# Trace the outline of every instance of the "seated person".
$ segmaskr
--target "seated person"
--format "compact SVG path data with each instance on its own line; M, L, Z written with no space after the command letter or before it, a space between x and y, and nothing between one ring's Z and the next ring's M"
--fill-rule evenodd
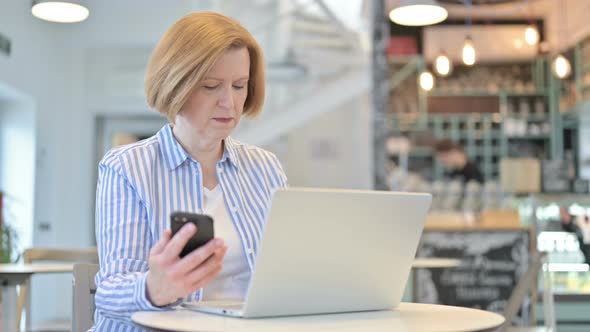
M242 117L254 117L261 112L265 92L264 62L261 49L251 34L235 20L213 12L198 12L184 16L168 30L155 48L147 68L145 86L148 105L168 118L170 122L153 136L142 141L115 148L108 152L100 162L96 196L96 236L101 268L95 279L97 287L94 331L144 331L131 322L131 315L138 311L170 310L182 301L228 300L243 301L264 229L273 191L287 186L287 180L279 161L274 154L257 147L239 142L230 136ZM189 223L172 237L169 220L173 211L197 212L211 215L215 221L215 239L180 259L179 254L186 243L199 230Z

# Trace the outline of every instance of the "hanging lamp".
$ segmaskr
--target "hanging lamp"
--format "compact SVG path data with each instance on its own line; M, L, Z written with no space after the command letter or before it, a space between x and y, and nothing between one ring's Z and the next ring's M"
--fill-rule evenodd
M397 6L389 12L389 18L396 24L407 26L423 26L436 24L445 20L448 16L448 11L435 0L401 0Z
M31 11L32 15L40 19L52 22L65 23L74 23L83 21L87 19L89 15L89 9L78 0L65 0L61 1L43 0L33 0Z

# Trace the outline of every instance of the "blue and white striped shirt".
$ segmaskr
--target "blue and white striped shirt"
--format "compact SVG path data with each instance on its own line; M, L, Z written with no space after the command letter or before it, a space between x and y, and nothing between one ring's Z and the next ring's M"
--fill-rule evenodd
M96 236L100 262L100 270L95 279L97 285L95 321L95 331L142 331L139 327L131 323L130 316L137 311L170 309L154 307L146 297L146 275L150 249L169 227L169 215L176 210L203 213L203 183L201 166L182 147L173 136L171 126L167 124L155 135L145 140L113 149L106 154L100 163L96 199ZM243 144L229 137L224 142L224 153L216 168L218 180L223 192L225 203L241 240L244 256L252 273L274 190L287 186L287 179L276 156L269 152L254 146ZM189 300L201 300L200 290L185 299Z

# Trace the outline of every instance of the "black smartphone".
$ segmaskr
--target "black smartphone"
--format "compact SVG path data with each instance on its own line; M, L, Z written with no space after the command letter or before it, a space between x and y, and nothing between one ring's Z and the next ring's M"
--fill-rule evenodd
M191 222L197 226L197 233L190 239L183 249L179 256L183 257L194 250L210 241L214 236L213 218L207 215L194 213L182 212L173 212L170 217L172 236L174 236L186 223Z

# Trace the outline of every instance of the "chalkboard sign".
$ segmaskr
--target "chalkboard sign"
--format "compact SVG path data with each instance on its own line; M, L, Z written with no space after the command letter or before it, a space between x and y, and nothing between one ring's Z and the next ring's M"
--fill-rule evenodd
M512 292L520 278L527 269L530 256L529 247L529 234L527 230L500 231L486 230L476 230L474 231L425 231L422 236L420 245L417 252L417 257L440 257L461 259L461 263L458 267L446 269L420 269L416 271L417 277L416 293L418 302L425 303L433 303L475 308L502 313ZM530 299L526 299L516 323L526 323L529 319Z

